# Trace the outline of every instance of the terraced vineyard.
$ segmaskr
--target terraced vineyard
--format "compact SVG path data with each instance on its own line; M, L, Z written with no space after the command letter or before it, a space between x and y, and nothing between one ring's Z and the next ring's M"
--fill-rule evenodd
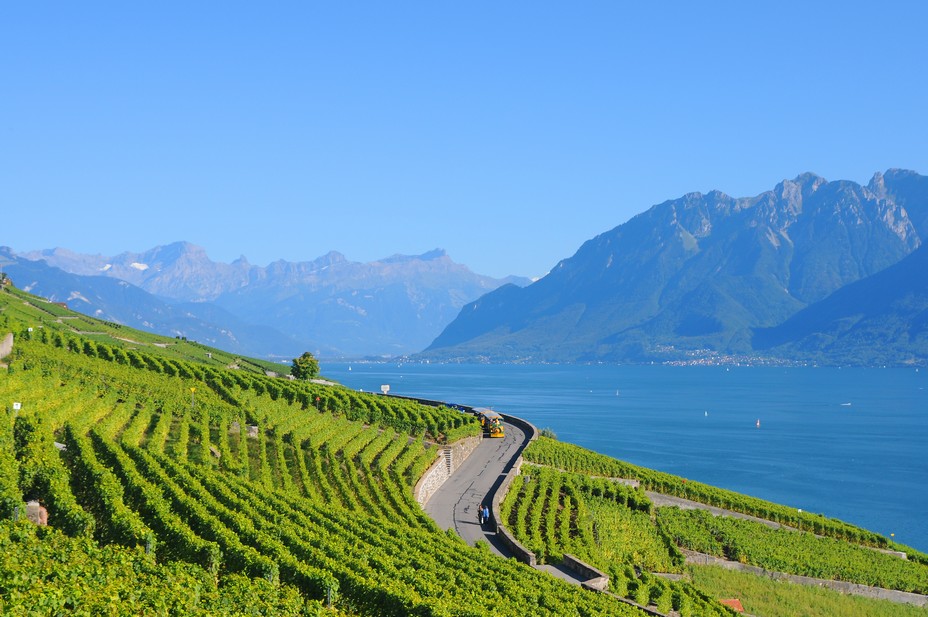
M572 444L541 438L525 452L525 460L557 469L601 477L630 479L639 482L642 489L679 497L744 514L822 535L873 547L907 552L912 559L928 565L928 555L892 541L884 536L839 520L785 506L658 471L638 466L603 455Z
M349 391L340 387L268 377L239 359L228 359L233 368L162 353L174 344L131 332L85 335L107 329L87 318L75 329L71 313L6 287L0 294L0 337L12 331L16 342L0 373L0 543L0 613L166 614L535 615L635 615L641 612L608 596L584 591L510 560L503 560L438 529L413 500L411 486L437 456L437 445L480 432L475 420L459 412ZM47 510L49 526L38 528L23 520L23 501L40 500Z
M772 529L759 523L727 517L715 517L704 511L661 508L658 513L658 523L663 533L683 548L765 568L769 570L812 577L837 580L922 594L928 593L928 567L915 561L911 561L831 538L818 537L811 533L780 529Z
M661 612L677 611L680 615L729 615L729 610L710 597L685 583L669 581L651 573L681 573L684 561L683 555L663 537L652 521L653 505L643 492L607 479L560 471L545 467L523 466L520 483L514 484L502 506L503 521L522 543L546 563L560 563L564 553L569 553L601 569L610 576L609 590L643 605L652 605ZM535 447L533 442L526 452Z
M784 573L847 582L921 594L928 592L928 557L871 532L813 514L793 512L778 505L624 463L573 445L541 437L524 451L525 464L502 507L503 522L536 557L549 563L558 563L566 552L577 556L609 574L611 590L664 611L674 610L684 614L723 614L723 609L695 586L685 581L672 582L648 573L690 574L680 549L691 550ZM794 523L796 527L773 528L758 522L714 515L704 510L682 510L676 507L655 507L643 489L679 494L695 501ZM847 606L845 614L873 614L874 609L856 601L831 600L833 606ZM908 559L874 550L874 546L908 551Z

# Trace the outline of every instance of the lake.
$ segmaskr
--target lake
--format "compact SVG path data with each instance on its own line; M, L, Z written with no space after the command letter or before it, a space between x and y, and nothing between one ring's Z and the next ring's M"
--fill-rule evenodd
M559 438L629 462L854 523L928 553L928 466L925 455L928 432L928 370L908 369L620 366L608 365L486 365L366 363L322 363L322 374L355 389L378 392L382 384L390 384L390 393L486 407L523 417L540 428L552 428Z

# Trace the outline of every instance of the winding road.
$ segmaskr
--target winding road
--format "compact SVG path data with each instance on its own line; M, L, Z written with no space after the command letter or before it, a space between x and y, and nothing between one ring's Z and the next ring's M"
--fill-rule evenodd
M479 525L477 508L482 504L490 505L509 471L513 468L522 451L528 444L528 437L522 429L510 423L504 422L506 436L502 439L485 438L461 465L432 496L423 508L441 529L454 529L468 544L473 545L480 540L485 540L495 554L507 558L514 555L497 535L495 524ZM928 596L842 583L834 581L787 575L781 573L764 571L764 575L773 578L787 578L793 582L806 585L838 587L842 592L921 606L928 605ZM685 509L692 508L706 509L716 516L729 516L751 520L777 529L779 524L754 517L671 496L647 492L648 497L658 506L673 506ZM540 565L535 567L573 584L580 584L586 579L560 565ZM744 566L719 560L723 567ZM647 607L638 607L653 615L661 615ZM620 600L635 604L616 595ZM697 557L687 561L698 562ZM710 556L700 556L708 561Z
M511 470L527 441L525 432L511 424L505 423L505 437L501 439L485 438L466 460L434 494L425 505L425 512L443 529L453 529L469 544L473 545L480 539L486 540L497 554L508 557L510 552L496 537L495 527L489 524L481 526L478 520L478 509L481 504L490 505L506 474Z
M502 557L511 557L512 553L497 535L494 524L479 525L478 509L481 504L490 506L506 475L513 467L522 451L528 444L528 437L522 429L506 421L504 439L485 438L466 460L432 496L424 507L427 514L443 529L454 529L468 544L473 545L479 540L485 540L493 552ZM541 565L536 567L566 581L579 585L585 579L563 567L551 565Z

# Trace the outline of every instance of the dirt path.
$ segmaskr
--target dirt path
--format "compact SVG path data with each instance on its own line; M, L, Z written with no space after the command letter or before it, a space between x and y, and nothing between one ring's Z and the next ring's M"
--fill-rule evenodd
M716 507L682 498L648 491L644 491L656 507L663 507L670 506L677 507L681 509L695 509L706 510L716 516L723 516L741 519L759 523L774 529L782 528L795 529L772 521L737 512Z

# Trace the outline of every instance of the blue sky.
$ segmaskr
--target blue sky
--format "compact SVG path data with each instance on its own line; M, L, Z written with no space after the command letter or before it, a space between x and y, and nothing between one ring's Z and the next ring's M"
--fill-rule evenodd
M310 260L334 249L359 262L444 247L453 259L483 274L540 276L586 241L664 200L715 188L735 196L755 195L805 171L866 183L874 172L897 166L928 174L928 47L924 40L928 2L716 3L527 2L233 3L5 3L0 12L0 243L21 251L58 246L106 255L184 240L203 246L215 261L230 261L243 254L253 263Z

